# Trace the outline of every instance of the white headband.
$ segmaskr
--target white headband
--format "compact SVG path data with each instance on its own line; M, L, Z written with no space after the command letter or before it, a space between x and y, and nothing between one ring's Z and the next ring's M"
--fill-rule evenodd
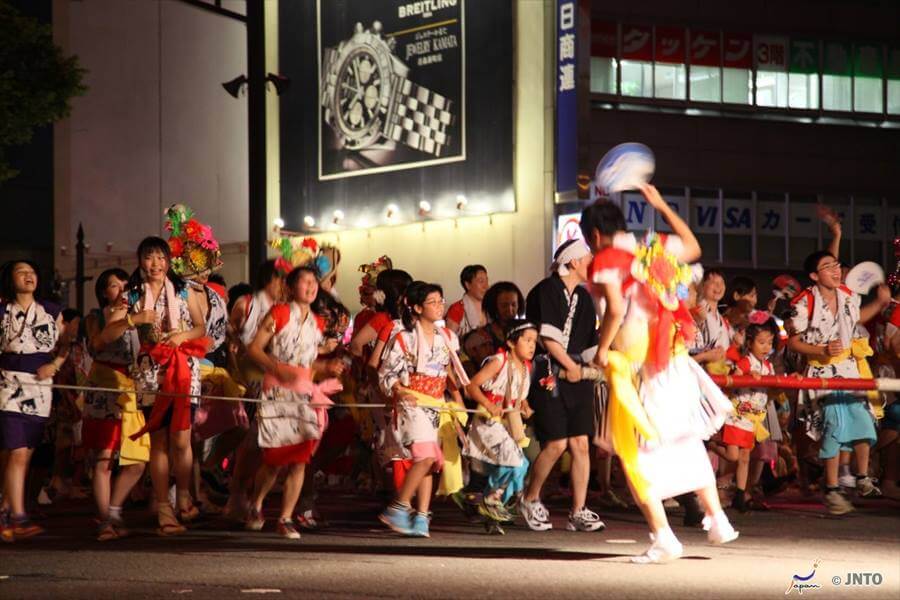
M579 239L561 247L561 251L558 252L551 266L551 270L555 270L561 277L569 274L569 270L566 265L570 262L591 254L591 251L584 241Z

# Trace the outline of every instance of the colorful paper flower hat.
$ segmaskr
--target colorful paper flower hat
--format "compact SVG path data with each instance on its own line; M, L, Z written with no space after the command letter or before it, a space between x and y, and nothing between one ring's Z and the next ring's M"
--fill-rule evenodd
M272 247L280 252L281 256L276 261L276 266L286 274L295 268L301 266L310 266L315 269L320 281L328 277L334 273L340 260L340 252L336 247L326 244L321 245L312 237L289 236L279 238L271 242Z
M221 252L218 243L213 234L211 227L196 220L193 211L188 207L182 204L174 204L165 211L166 220L165 229L171 233L168 241L172 258L172 269L179 276L190 279L196 278L213 272L222 267Z
M377 277L381 272L392 269L392 261L388 256L383 255L371 263L359 265L358 271L362 273L361 284L358 292L363 293L367 290L374 290Z

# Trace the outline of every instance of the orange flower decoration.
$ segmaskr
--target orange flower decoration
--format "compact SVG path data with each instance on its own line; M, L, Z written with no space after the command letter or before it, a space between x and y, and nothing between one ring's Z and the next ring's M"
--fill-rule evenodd
M200 241L202 232L202 228L201 224L194 219L190 219L184 226L184 230L185 234L188 239L196 242Z
M664 257L658 255L653 261L649 270L651 276L657 281L665 285L669 285L672 280L676 275L676 270L674 265Z
M170 251L173 258L177 258L182 256L184 248L181 239L173 237L168 240Z

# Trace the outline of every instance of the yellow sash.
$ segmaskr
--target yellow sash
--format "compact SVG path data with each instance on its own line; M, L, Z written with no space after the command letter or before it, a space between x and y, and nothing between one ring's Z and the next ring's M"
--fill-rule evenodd
M640 500L645 502L648 497L649 483L640 471L638 464L639 445L637 434L649 441L655 440L658 436L647 416L638 396L631 363L623 353L611 350L608 354L608 364L606 370L606 378L609 388L609 400L607 408L610 421L610 434L613 447L628 475L632 485Z
M875 354L867 338L854 338L851 343L851 347L840 354L823 361L815 359L809 359L809 364L818 367L822 367L844 361L851 357L855 359L860 377L864 379L874 379L873 374L866 358ZM865 393L878 420L884 417L884 398L877 390L870 390Z
M520 448L526 448L530 445L531 441L530 437L524 436L516 440L512 429L508 423L509 413L505 413L500 416L492 416L484 407L479 405L476 415L485 419L494 421L503 424L507 430L514 439ZM518 413L521 421L521 413ZM504 423L505 419L508 422Z
M121 410L121 443L119 451L119 464L124 466L149 462L150 452L150 434L145 434L136 440L131 440L130 436L144 428L145 422L143 413L138 406L136 397L134 393L134 382L130 377L105 365L94 361L89 378L90 383L98 387L122 389L122 392L115 401Z
M246 392L246 387L236 381L226 369L219 367L215 367L206 362L200 362L200 376L202 381L210 385L217 390L221 390L221 394L212 394L233 397L243 397Z
M767 417L767 411L762 411L760 412L753 412L739 413L740 417L749 420L752 424L754 428L753 430L756 443L767 440L770 436L770 432L766 428L764 424ZM733 402L736 410L740 403L734 399Z
M441 409L439 413L438 439L442 450L444 462L437 494L441 496L447 496L464 488L461 454L457 442L458 432L467 423L468 415L456 404L432 397L414 390L407 389L404 393L414 397L418 406Z

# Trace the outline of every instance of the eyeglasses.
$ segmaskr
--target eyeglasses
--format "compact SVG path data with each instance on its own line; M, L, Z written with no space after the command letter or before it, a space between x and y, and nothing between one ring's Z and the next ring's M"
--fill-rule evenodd
M831 263L824 265L817 269L817 271L822 271L826 270L839 269L842 267L842 263L838 262L833 262L835 263Z
M436 306L441 305L439 306L445 305L446 301L443 299L438 299L436 300L430 300L423 303L423 305L428 306Z

